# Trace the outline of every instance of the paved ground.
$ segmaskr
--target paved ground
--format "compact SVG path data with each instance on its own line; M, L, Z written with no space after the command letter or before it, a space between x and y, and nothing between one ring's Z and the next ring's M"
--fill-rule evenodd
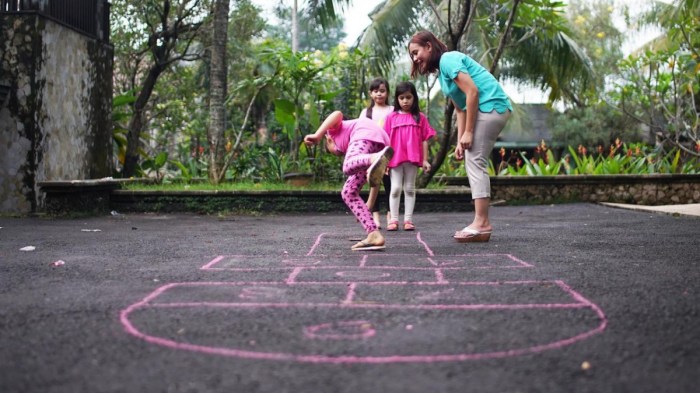
M644 212L587 204L492 208L496 231L488 244L456 244L450 236L470 215L466 214L420 214L414 217L419 231L389 233L386 252L352 253L349 238L359 235L359 225L348 215L249 216L125 215L80 219L0 218L0 392L607 392L695 392L700 381L700 308L698 252L700 218ZM35 251L19 251L26 246L35 246Z

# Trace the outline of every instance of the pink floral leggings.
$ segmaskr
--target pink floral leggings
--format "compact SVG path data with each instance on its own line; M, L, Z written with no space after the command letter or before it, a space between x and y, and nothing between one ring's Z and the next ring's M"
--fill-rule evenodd
M384 144L365 140L356 140L351 142L345 155L343 166L343 171L348 177L341 194L343 200L353 213L362 225L367 233L369 233L378 229L366 204L360 196L360 191L367 181L367 170L370 166L372 162L372 155L384 148Z

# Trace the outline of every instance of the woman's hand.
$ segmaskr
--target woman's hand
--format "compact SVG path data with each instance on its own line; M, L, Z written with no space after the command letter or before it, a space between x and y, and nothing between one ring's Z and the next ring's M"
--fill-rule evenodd
M431 164L426 160L424 160L422 166L423 171L425 172L429 172L431 168Z
M464 150L461 146L459 142L458 142L456 147L455 150L455 159L458 161L460 161L464 159Z
M463 133L459 141L458 140L458 145L464 150L462 151L470 150L472 146L473 138L473 132L468 132L468 131Z

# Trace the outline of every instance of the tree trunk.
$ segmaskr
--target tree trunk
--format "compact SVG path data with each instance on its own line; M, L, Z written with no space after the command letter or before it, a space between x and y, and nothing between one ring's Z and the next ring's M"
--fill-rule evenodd
M135 176L139 157L138 151L140 146L140 137L144 127L144 112L147 104L154 89L158 78L163 71L162 67L156 62L149 70L146 78L136 100L133 105L133 116L130 120L127 137L127 145L125 155L125 161L122 176L127 178Z
M227 91L227 74L226 53L229 0L216 0L214 11L212 47L211 53L210 72L211 81L210 86L209 115L208 139L209 147L209 179L213 184L217 184L224 178L225 148L226 111L225 102Z
M122 173L123 177L131 177L135 175L138 166L141 135L146 124L144 117L147 105L156 85L159 76L166 71L171 63L180 60L196 60L200 56L193 54L187 55L192 42L197 38L201 21L187 22L187 16L195 12L200 2L191 3L191 8L172 8L170 0L162 0L162 6L153 8L158 10L158 18L161 22L155 30L151 30L148 37L147 44L142 53L134 53L139 62L145 61L145 54L149 52L152 57L152 65L148 67L141 87L135 90L139 91L136 101L132 104L133 116L130 121L126 147L124 168ZM133 80L136 81L141 74L139 63L134 68ZM155 4L156 0L152 0L151 4ZM137 82L133 82L134 88Z
M423 173L417 178L416 184L417 188L425 188L443 164L449 153L456 137L456 133L453 129L454 104L448 98L445 107L443 121L443 126L444 132L442 137L439 141L440 145L439 149L431 163L431 170ZM470 1L464 1L463 4L455 6L457 10L466 9L469 11L462 13L458 13L456 24L451 19L445 24L449 27L446 35L448 39L444 41L448 51L460 50L459 45L461 38L468 30L470 26L475 7ZM453 5L451 1L448 4L448 19L451 18Z
M436 172L444 162L450 150L456 135L456 134L452 132L452 120L455 108L451 100L448 100L445 107L443 122L443 127L445 131L439 141L440 146L436 154L431 163L431 170L422 174L417 180L417 188L425 188L434 176Z
M292 17L292 53L296 53L298 50L298 37L299 33L298 22L298 0L293 0Z
M521 0L514 0L513 3L510 14L507 21L505 30L502 35L495 55L494 56L489 72L495 76L498 64L508 41L518 8Z

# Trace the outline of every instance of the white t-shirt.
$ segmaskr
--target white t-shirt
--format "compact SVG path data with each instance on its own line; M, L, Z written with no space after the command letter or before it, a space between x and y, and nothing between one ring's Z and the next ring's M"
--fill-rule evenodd
M382 128L384 128L385 119L388 115L394 111L394 105L387 105L383 107L374 106L372 109L372 119ZM359 117L362 118L367 117L366 114L367 108L363 108Z

